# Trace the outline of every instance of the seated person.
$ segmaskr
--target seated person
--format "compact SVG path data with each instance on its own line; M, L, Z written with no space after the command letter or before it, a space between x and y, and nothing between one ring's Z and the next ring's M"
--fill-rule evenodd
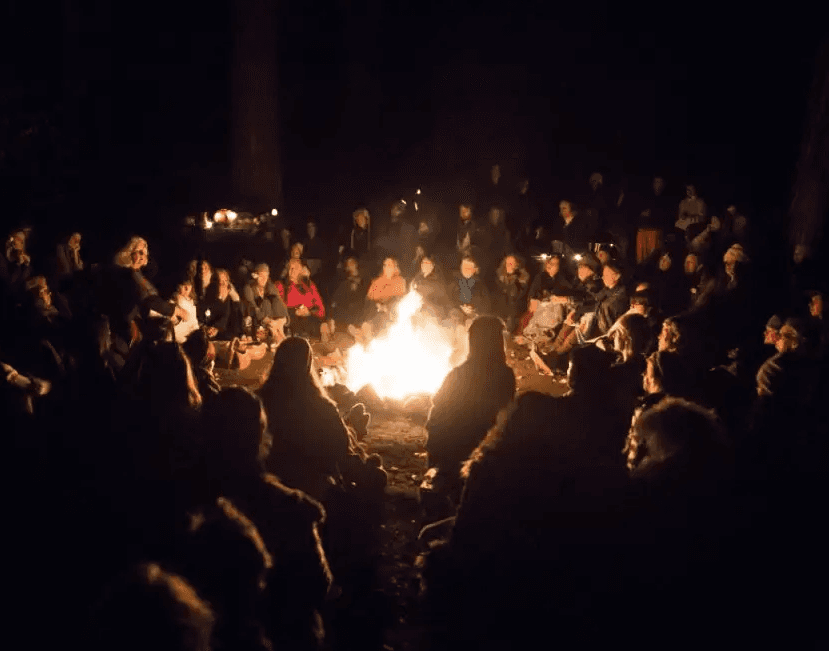
M509 332L513 331L517 326L520 315L525 311L527 294L529 289L529 275L522 262L517 256L510 254L503 258L496 271L496 293L494 309L497 315L503 319Z
M419 270L411 282L411 289L419 293L423 299L422 310L440 320L444 319L449 305L449 300L443 275L436 266L434 257L426 253L420 260Z
M453 274L453 279L448 283L447 288L453 318L459 322L470 322L478 316L490 312L491 306L490 294L483 280L479 274L479 268L475 259L466 255L461 262L459 271Z
M522 331L530 334L539 329L554 329L564 321L566 304L570 301L572 293L572 286L561 269L561 256L555 253L546 259L543 270L534 278L529 290L529 309L522 319Z
M194 291L193 282L188 278L179 284L172 299L174 304L184 312L184 316L179 319L174 319L173 324L173 328L175 339L180 344L185 342L191 333L199 329L196 306L194 299Z
M334 333L338 324L356 339L363 337L359 329L362 325L366 311L366 282L360 271L359 263L356 254L351 254L345 258L343 273L335 290L330 303L330 317L328 323L330 334Z
M62 279L84 269L84 264L80 252L82 236L79 232L75 232L57 246L56 263L55 275L57 279Z
M162 298L153 284L144 274L144 269L149 266L148 244L144 238L134 236L129 242L116 256L117 272L112 274L113 291L112 304L107 307L106 313L111 323L114 349L120 357L124 358L132 345L141 339L143 327L149 329L149 318L156 314L166 319L184 319L187 315L185 311L173 303Z
M367 299L374 307L368 309L369 317L363 325L363 334L366 339L370 339L373 332L380 330L388 323L390 316L390 310L396 300L406 294L406 282L400 271L397 261L392 257L384 258L382 274L372 281L367 294Z
M229 272L223 268L214 272L218 282L209 285L205 300L201 303L203 324L207 329L207 334L211 339L230 340L241 334L241 314L242 310L240 296L231 283Z
M245 326L250 328L251 332L265 338L270 337L273 341L278 343L285 338L284 329L289 320L289 314L286 306L274 284L270 279L268 264L260 263L256 267L251 280L245 287L243 291L243 298L245 317Z
M287 278L277 283L279 294L290 314L291 328L295 335L314 336L320 336L323 342L327 342L330 333L328 324L323 321L325 314L325 309L317 287L310 279L310 273L299 259L291 259L288 264Z

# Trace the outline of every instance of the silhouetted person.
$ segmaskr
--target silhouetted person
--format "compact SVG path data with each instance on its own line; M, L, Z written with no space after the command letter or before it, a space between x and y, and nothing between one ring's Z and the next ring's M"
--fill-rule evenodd
M466 361L448 374L434 398L426 428L429 433L427 448L430 465L438 468L439 491L448 495L456 501L460 490L460 466L482 439L493 424L497 413L512 401L516 387L515 375L505 359L503 322L496 317L488 316L475 319L469 329L469 355Z

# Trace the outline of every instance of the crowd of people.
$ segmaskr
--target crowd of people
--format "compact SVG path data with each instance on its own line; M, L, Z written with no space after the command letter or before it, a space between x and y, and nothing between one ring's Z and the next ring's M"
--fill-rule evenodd
M420 534L424 552L423 620L434 648L519 648L551 635L590 644L628 633L641 645L697 646L717 631L722 641L793 635L790 623L811 613L794 576L805 571L821 577L819 517L810 512L823 496L819 470L827 441L821 401L827 396L825 289L801 246L783 269L768 269L773 242L733 206L713 212L690 184L680 202L665 199L663 178L634 199L627 189L608 195L601 174L592 174L582 196L562 197L555 216L534 211L527 181L508 191L496 164L475 201L460 201L446 218L413 202L395 201L375 234L369 210L359 208L328 238L311 218L301 239L283 223L268 260L242 261L236 269L214 268L205 254L182 264L181 272L158 269L145 238L134 237L107 263L90 264L82 253L82 233L69 233L50 260L32 259L29 228L12 231L0 256L0 351L3 418L11 445L6 480L17 528L13 572L24 634L33 637L48 610L50 645L76 635L88 648L251 649L377 648L390 611L375 577L387 473L363 443L369 416L362 405L323 388L310 341L334 348L333 339L364 343L388 327L396 302L412 290L422 297L421 313L467 342L464 356L433 398L428 421L430 524ZM220 385L214 372L219 342L273 344L274 364L259 392ZM516 377L506 362L505 346L524 351L564 396L516 393ZM758 626L756 619L776 616L779 625ZM157 278L174 288L168 296L158 292Z

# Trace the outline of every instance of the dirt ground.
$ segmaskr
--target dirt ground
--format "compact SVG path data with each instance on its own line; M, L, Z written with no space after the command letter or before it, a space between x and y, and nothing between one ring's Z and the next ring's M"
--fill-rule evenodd
M424 632L418 617L418 598L420 579L417 558L422 551L417 538L422 527L429 523L420 499L419 487L428 468L428 460L425 448L427 433L423 425L429 406L422 404L407 412L374 410L365 441L370 452L380 454L389 477L385 507L385 520L381 527L382 552L379 567L379 574L384 593L394 602L395 624L385 631L383 648L389 651L415 651L425 647ZM519 392L538 391L555 395L561 395L567 387L549 377L541 376L530 359L527 348L510 343L507 352L507 361L515 373ZM268 350L262 359L253 361L245 371L215 369L223 386L237 384L256 389L268 374L274 355ZM318 346L314 346L317 353L325 352Z

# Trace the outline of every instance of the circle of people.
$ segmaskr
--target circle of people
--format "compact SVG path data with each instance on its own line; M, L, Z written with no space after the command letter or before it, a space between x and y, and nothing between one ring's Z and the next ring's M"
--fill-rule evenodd
M814 400L826 394L824 291L801 252L795 251L781 300L758 299L758 239L733 206L714 217L691 185L678 206L666 205L659 177L633 220L620 224L614 216L624 197L608 202L600 175L592 175L587 198L561 201L552 225L494 199L480 222L472 202L460 202L454 229L395 201L383 232L373 239L369 210L356 209L339 243L321 244L313 220L302 243L285 237L280 279L271 278L272 263L244 264L232 274L202 258L191 262L171 299L161 297L152 282L148 242L134 236L105 269L85 264L78 232L59 244L52 274L34 274L25 228L11 232L0 260L4 420L25 445L40 450L11 475L29 482L35 467L53 469L66 491L52 506L57 517L80 519L86 535L66 533L65 547L86 563L50 565L78 599L65 616L69 629L97 602L95 636L102 649L123 646L125 632L137 633L132 648L149 648L174 616L184 648L239 647L323 648L327 636L342 648L365 648L368 628L335 614L357 602L381 618L373 582L386 472L364 445L369 416L354 397L335 402L321 385L308 337L330 343L337 332L364 343L387 327L395 302L411 290L422 294L424 314L466 333L466 353L434 397L427 424L430 473L421 489L435 523L425 528L427 609L434 644L448 648L517 632L516 623L532 612L573 626L590 618L572 609L586 572L607 589L626 565L618 559L588 557L590 518L624 517L640 525L631 541L656 548L650 537L671 530L669 555L734 526L737 478L758 477L773 448L779 466L808 457L816 444ZM220 388L213 372L218 341L268 341L277 344L273 368L257 395L239 387ZM505 345L525 346L539 371L568 386L562 398L531 392L515 397L516 380L506 361ZM570 540L555 542L558 557L527 532L527 523L552 504ZM676 495L703 501L708 519L685 541L687 522L676 514ZM66 455L59 464L27 437L34 424ZM553 570L571 597L546 594ZM629 612L613 599L593 596L604 612ZM794 432L782 453L774 439L782 423ZM633 493L649 507L631 512L619 500ZM694 565L700 582L712 578L707 556ZM510 569L494 577L483 569L506 558ZM86 436L77 439L62 425L82 421ZM493 580L513 602L491 599ZM735 452L753 470L733 472ZM678 615L652 599L668 623ZM523 183L512 206L528 193ZM370 283L362 274L380 267ZM233 560L217 564L218 552ZM501 176L493 167L492 188Z

